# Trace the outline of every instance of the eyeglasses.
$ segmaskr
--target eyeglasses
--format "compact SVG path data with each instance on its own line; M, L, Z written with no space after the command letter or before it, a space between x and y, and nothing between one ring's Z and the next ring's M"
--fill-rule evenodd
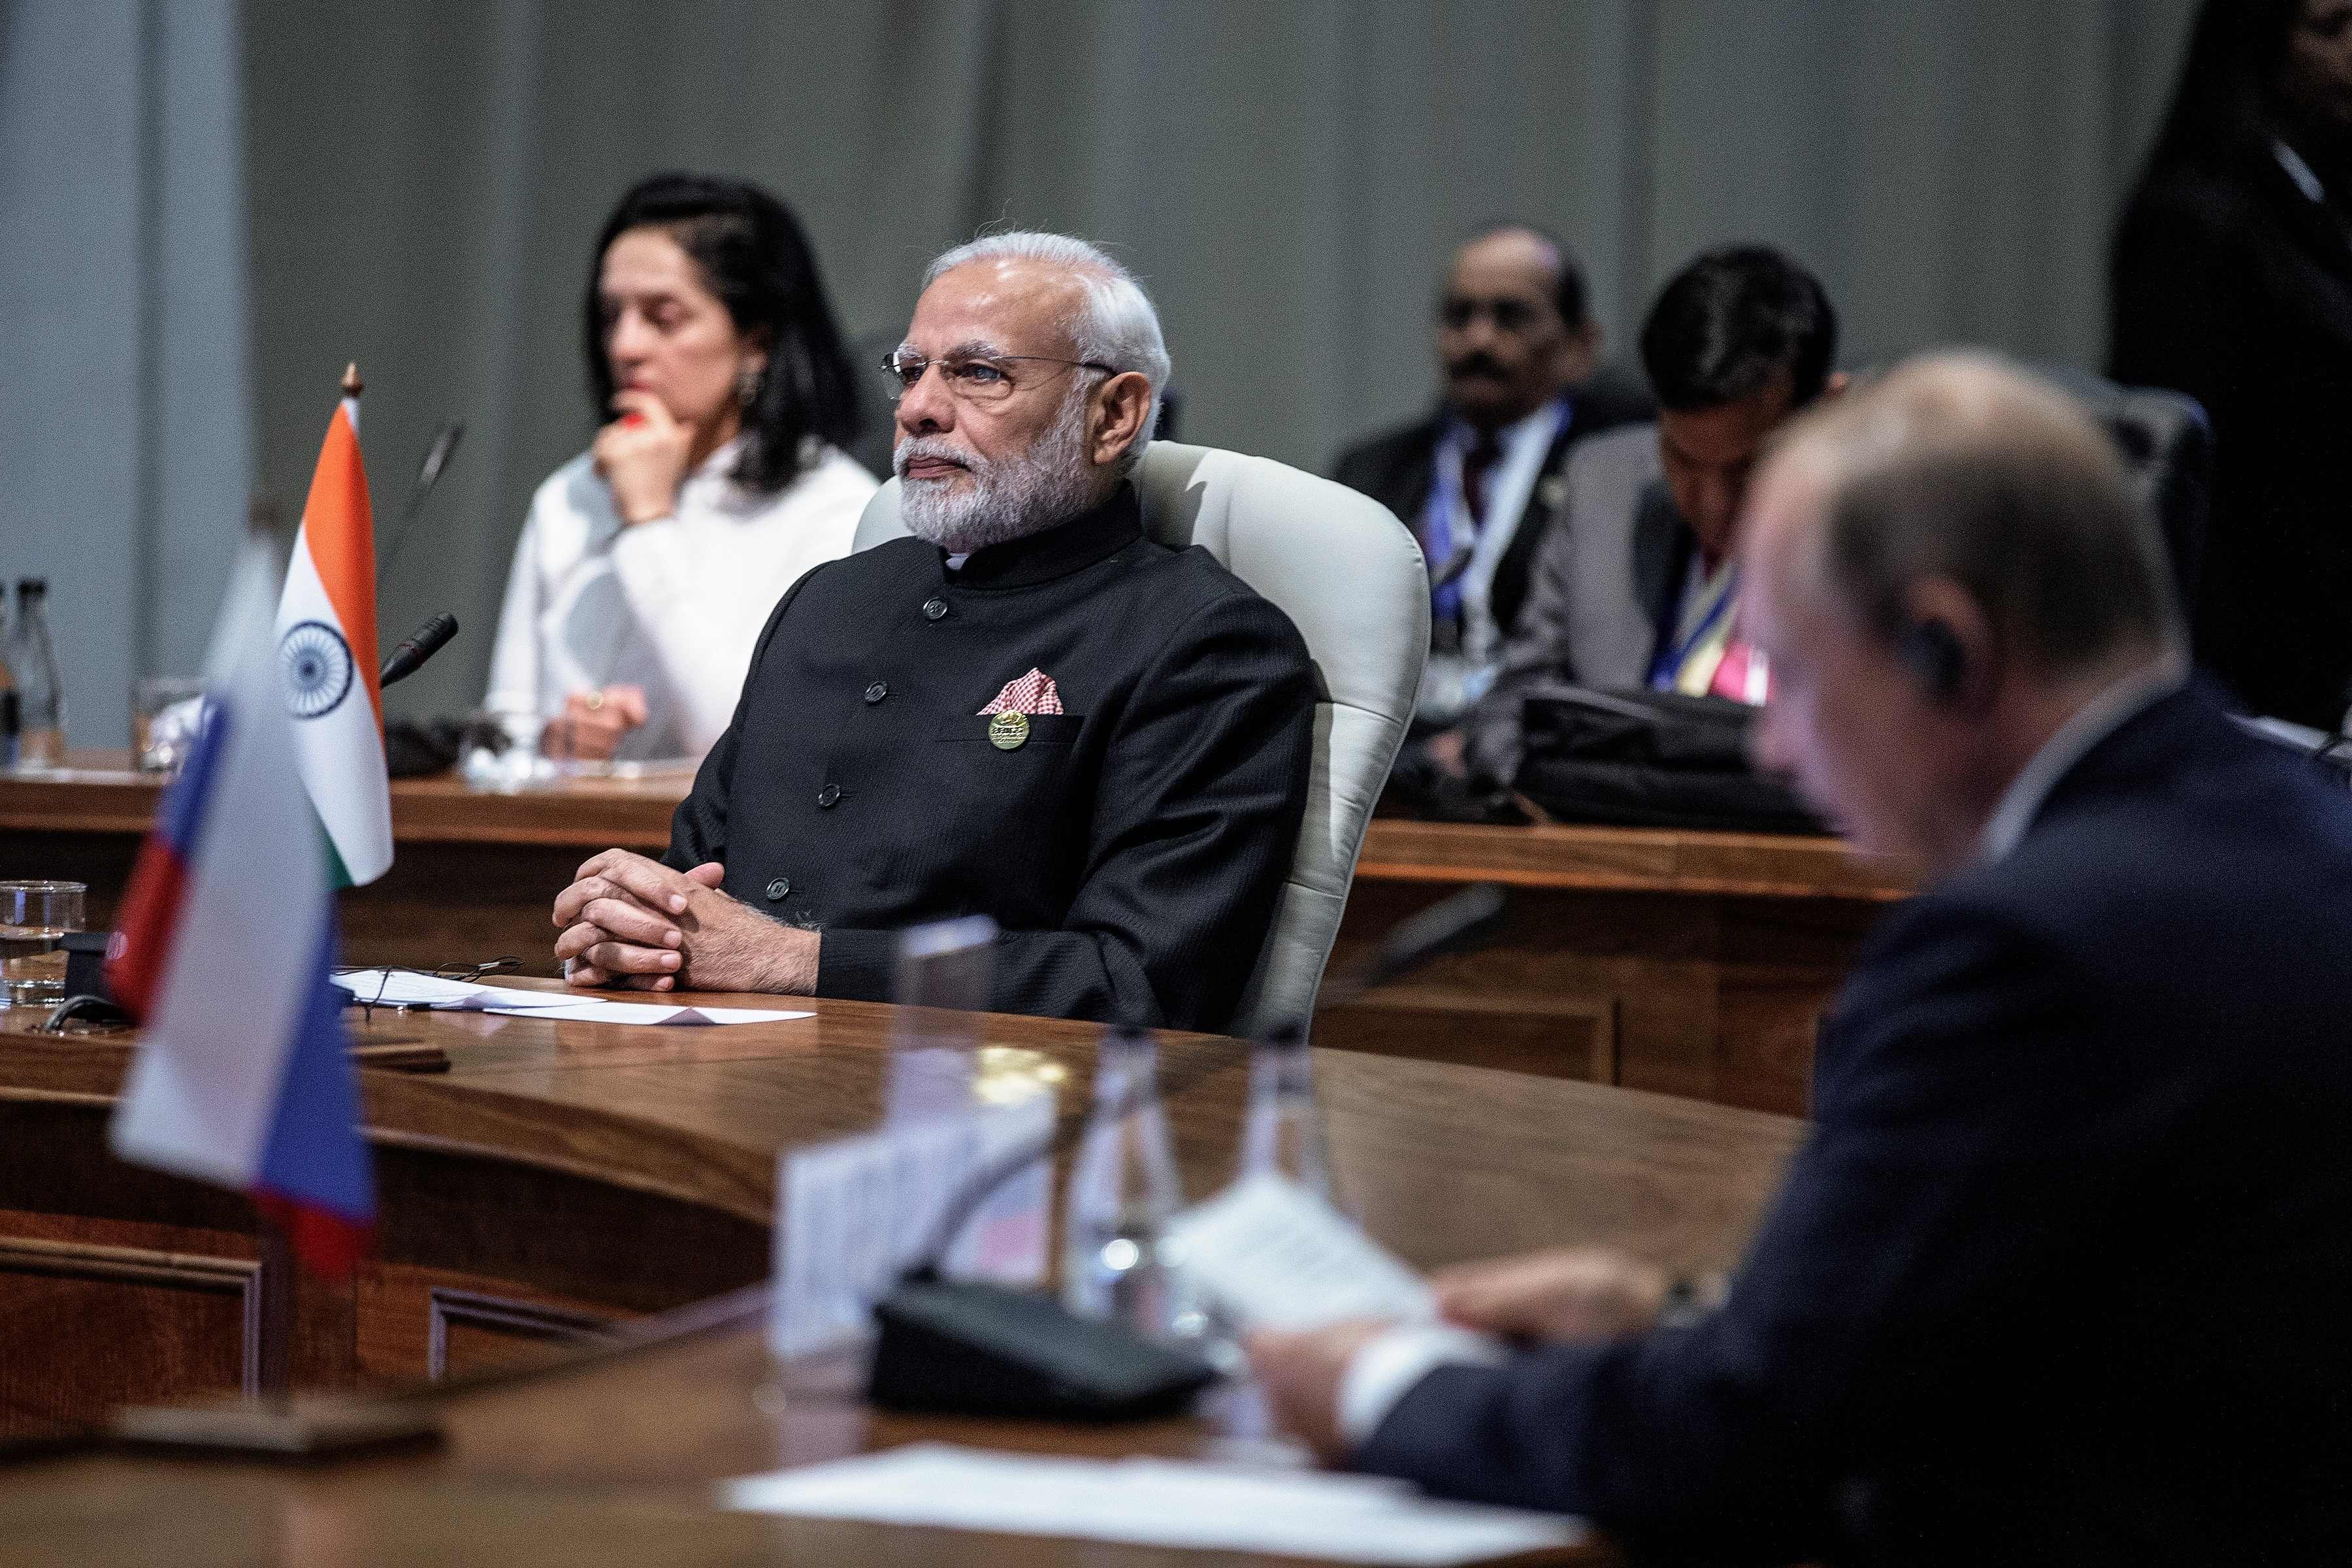
M428 1009L431 1003L384 1003L383 998L395 966L348 966L335 967L331 973L341 975L378 973L379 981L373 996L361 997L355 989L349 994L348 1004L362 1008L364 1020L372 1024L373 1008L381 1005L396 1014ZM427 974L434 978L462 984L478 982L491 974L520 969L520 959L510 955L474 963L448 963L426 971L402 971Z
M1509 298L1481 300L1452 295L1441 300L1438 314L1442 324L1452 331L1465 331L1482 312L1490 318L1496 331L1509 333L1523 332L1537 323L1540 309L1532 301Z
M936 363L950 394L961 401L982 405L1002 402L1026 383L1048 379L1050 373L1016 372L1013 367L1024 363L1047 364L1117 374L1116 367L1097 362L1071 360L1040 355L992 355L950 354L935 360L903 348L886 354L879 366L888 380L893 401L912 391L928 369Z

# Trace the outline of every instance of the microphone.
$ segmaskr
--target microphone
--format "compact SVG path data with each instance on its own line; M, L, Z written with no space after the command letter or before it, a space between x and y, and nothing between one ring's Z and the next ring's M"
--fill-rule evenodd
M380 687L388 687L411 675L457 635L460 627L454 615L445 611L432 616L396 647L382 666L379 677Z
M400 524L378 573L379 580L388 577L406 542L426 498L438 482L462 438L466 428L462 422L452 421L442 426L426 450L402 510Z
M975 1173L947 1205L898 1286L874 1309L880 1330L869 1378L868 1396L882 1407L982 1415L1095 1420L1139 1418L1172 1412L1217 1376L1214 1368L1195 1353L1151 1343L1115 1323L1079 1318L1048 1297L985 1283L944 1281L938 1268L974 1213L1006 1183L1042 1157L1064 1151L1066 1139L1051 1133L1015 1149ZM1502 888L1484 882L1463 889L1392 928L1371 955L1323 986L1307 1015L1276 1022L1256 1043L1283 1049L1303 1048L1311 1016L1353 1001L1446 953L1472 948L1492 937L1507 904ZM1171 1095L1227 1064L1220 1058L1167 1087ZM1138 1090L1110 1111L1122 1116L1140 1101ZM1087 1119L1081 1120L1073 1136L1083 1136Z

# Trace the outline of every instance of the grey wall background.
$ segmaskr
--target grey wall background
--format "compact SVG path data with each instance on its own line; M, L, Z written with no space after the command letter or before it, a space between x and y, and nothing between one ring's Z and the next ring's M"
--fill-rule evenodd
M73 743L122 745L127 731L128 686L135 672L193 671L200 664L251 483L251 447L239 47L235 0L18 0L0 5L0 574L47 576Z
M2114 211L2160 114L2195 0L418 0L322 5L289 1L14 0L0 73L0 258L47 283L0 292L0 331L37 370L1 391L0 475L15 481L0 569L13 570L21 533L55 557L87 556L87 590L59 569L61 605L146 666L193 661L240 513L243 372L209 325L250 296L251 477L298 510L343 362L357 358L369 382L362 428L383 538L436 424L464 418L467 442L383 594L387 637L445 606L467 623L462 640L393 698L395 710L457 710L478 698L499 590L531 488L590 435L575 320L593 229L622 188L654 167L711 166L765 181L801 212L852 332L896 332L925 258L987 222L1066 228L1110 243L1142 274L1160 304L1187 404L1185 436L1320 468L1346 437L1422 407L1432 394L1427 321L1433 275L1462 230L1503 215L1547 223L1581 249L1612 349L1626 353L1649 293L1690 252L1734 237L1778 242L1820 270L1845 317L1849 364L1961 340L2092 367L2102 354L2104 247ZM77 682L77 740L105 742L121 679L97 668Z

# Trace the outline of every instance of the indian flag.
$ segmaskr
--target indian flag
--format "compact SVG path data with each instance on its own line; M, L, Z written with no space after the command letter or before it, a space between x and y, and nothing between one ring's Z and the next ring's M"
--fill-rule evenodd
M327 432L284 583L276 622L278 670L294 728L299 773L328 844L332 886L365 885L383 874L394 859L380 687L372 516L357 432L359 386L354 368Z

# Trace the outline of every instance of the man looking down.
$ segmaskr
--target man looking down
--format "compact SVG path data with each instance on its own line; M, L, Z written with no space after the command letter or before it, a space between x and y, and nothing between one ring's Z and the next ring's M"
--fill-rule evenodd
M1656 1269L1603 1253L1572 1252L1465 1268L1438 1281L1444 1311L1507 1342L1468 1361L1432 1331L1360 1322L1252 1343L1276 1410L1326 1455L1462 1497L1584 1512L1632 1542L1738 1559L2077 1564L2352 1562L2352 1346L2340 1323L2352 1279L2352 1065L2342 1004L2352 967L2352 803L2305 760L2242 732L2186 670L2184 637L2161 547L2104 434L2063 395L1994 360L1956 355L1916 362L1794 426L1752 489L1739 609L1775 674L1756 750L1864 847L1916 856L1938 879L1874 934L1822 1028L1814 1080L1815 1124L1720 1302L1701 1308Z
M614 849L591 858L554 904L558 952L574 984L784 992L878 1000L889 994L898 929L948 917L986 913L999 924L992 1009L1213 1030L1229 1023L1263 945L1301 825L1311 757L1312 679L1305 646L1288 619L1197 547L1176 552L1146 539L1129 473L1141 455L1170 365L1154 310L1127 271L1092 246L1063 236L1005 233L950 251L933 263L905 341L886 364L898 394L896 462L908 538L814 569L782 600L762 635L732 723L700 769L662 862Z

